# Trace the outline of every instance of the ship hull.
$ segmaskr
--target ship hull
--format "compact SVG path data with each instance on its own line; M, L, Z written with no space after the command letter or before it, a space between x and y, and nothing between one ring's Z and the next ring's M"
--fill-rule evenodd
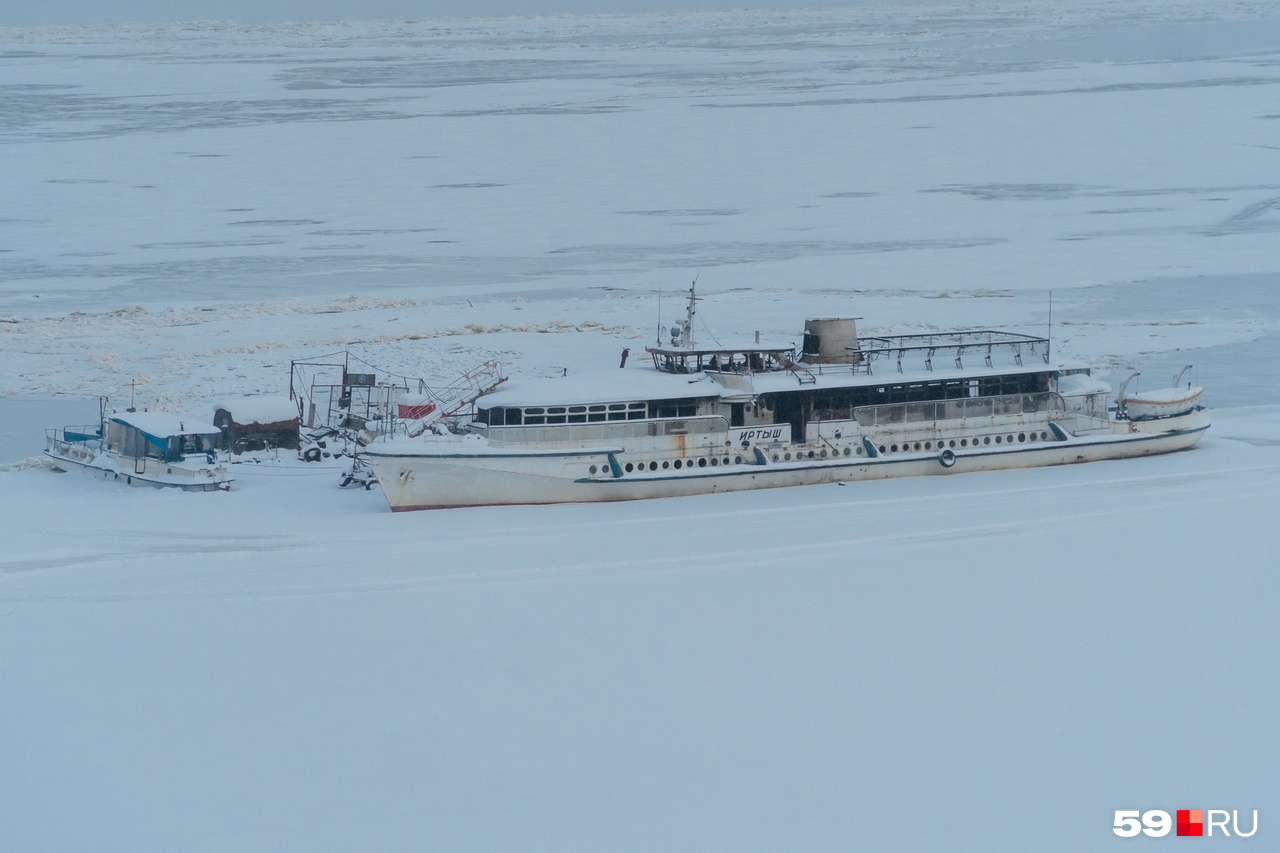
M233 480L220 469L211 469L209 474L183 469L178 469L157 460L145 460L151 464L142 466L141 472L132 461L104 455L86 454L83 459L47 450L44 454L58 471L86 473L98 479L139 487L168 488L197 492L228 491Z
M508 452L488 454L481 449L465 453L368 453L368 457L393 512L473 506L571 503L637 500L867 480L1040 467L1165 454L1190 448L1199 441L1210 424L1203 410L1156 424L1121 424L1095 435L1073 435L1056 428L1057 440L1040 443L973 447L933 452L896 452L858 458L821 458L774 462L766 456L746 457L743 463L668 470L622 473L619 463L627 454L608 448L522 454Z

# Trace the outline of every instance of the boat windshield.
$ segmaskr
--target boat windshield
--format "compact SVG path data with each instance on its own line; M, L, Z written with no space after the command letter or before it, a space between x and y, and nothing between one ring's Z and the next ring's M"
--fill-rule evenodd
M214 434L186 434L178 437L180 455L203 454L215 451L218 436Z

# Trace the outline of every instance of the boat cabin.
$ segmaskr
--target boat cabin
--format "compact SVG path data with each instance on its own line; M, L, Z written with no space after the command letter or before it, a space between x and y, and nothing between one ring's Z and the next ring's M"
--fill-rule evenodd
M220 433L218 429L198 416L145 411L116 413L106 416L104 423L104 446L109 451L130 458L152 458L167 462L177 462L190 455L210 455L215 452Z

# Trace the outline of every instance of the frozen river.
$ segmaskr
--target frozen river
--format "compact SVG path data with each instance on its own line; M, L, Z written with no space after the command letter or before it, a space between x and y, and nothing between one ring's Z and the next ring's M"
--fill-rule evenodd
M1216 412L1210 436L1193 452L1125 462L623 504L391 514L378 492L340 492L332 469L240 464L232 492L196 496L125 488L19 464L0 470L0 850L271 850L1096 850L1133 845L1110 831L1120 809L1260 809L1259 850L1280 804L1275 685L1280 436L1280 18L1268 3L1008 3L808 11L243 26L207 24L0 31L0 463L38 453L44 428L91 419L98 397L204 412L221 395L285 393L292 360L347 349L382 372L440 380L493 358L515 377L561 375L640 353L696 275L708 334L796 336L805 317L860 316L863 330L896 333L960 326L1038 333L1052 328L1055 355L1082 360L1114 384L1140 370L1139 387L1158 387L1186 363Z

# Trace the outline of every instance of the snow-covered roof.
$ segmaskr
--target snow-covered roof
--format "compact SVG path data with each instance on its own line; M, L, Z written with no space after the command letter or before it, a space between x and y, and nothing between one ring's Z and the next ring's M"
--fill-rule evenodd
M720 354L767 353L796 350L796 345L793 341L775 338L766 340L756 341L748 339L738 340L729 340L727 344L717 340L696 341L692 346L669 345L658 345L646 347L646 351L674 355Z
M112 421L133 427L149 435L161 438L182 435L203 435L218 434L219 430L207 418L197 415L166 412L144 412L115 412L108 417Z
M479 409L486 409L497 406L525 407L529 406L566 405L712 397L720 396L722 388L702 373L681 375L658 372L649 367L585 372L549 379L512 380L476 401Z
M1058 393L1064 396L1077 396L1098 393L1110 393L1111 387L1108 383L1084 374L1074 374L1060 377L1057 382Z
M254 397L238 397L224 398L214 404L214 411L221 409L230 412L234 421L239 424L269 424L299 419L298 406L287 397L277 396L256 396Z

